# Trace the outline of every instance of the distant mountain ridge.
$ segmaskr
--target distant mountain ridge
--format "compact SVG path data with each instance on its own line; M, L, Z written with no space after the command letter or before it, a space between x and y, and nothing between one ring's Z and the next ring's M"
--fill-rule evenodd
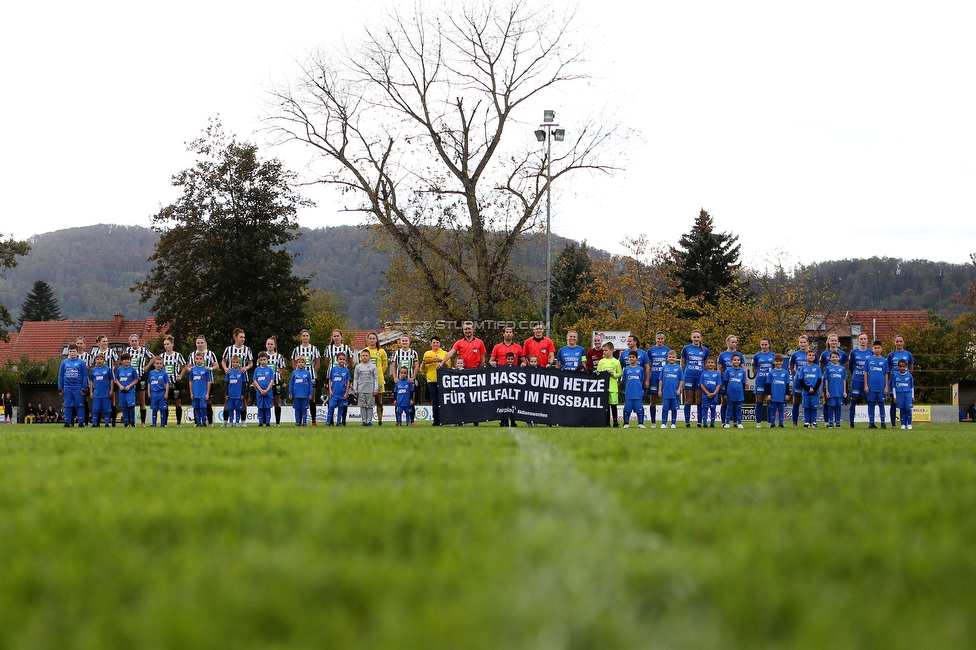
M152 254L159 235L148 228L138 226L94 225L46 233L31 238L32 253L0 279L0 301L9 308L15 320L19 316L21 304L37 279L52 285L64 319L104 319L121 312L128 320L150 317L149 306L139 304L138 295L127 290L148 272L147 258ZM976 265L876 258L823 262L805 267L814 277L829 279L843 309L930 309L949 319L973 308L954 301L976 277ZM301 276L311 276L310 287L335 291L345 305L351 328L371 328L377 324L378 291L389 264L389 254L363 245L369 234L356 226L342 226L320 229L301 229L302 236L287 248L297 254L294 271ZM545 240L541 233L528 236L526 247L516 258L531 277L544 278ZM553 236L554 256L570 240ZM591 256L608 255L603 251L590 249Z

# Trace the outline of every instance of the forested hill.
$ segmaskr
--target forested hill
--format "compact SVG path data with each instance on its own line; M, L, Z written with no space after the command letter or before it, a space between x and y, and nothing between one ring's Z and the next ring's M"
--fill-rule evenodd
M46 233L31 239L32 253L0 279L0 299L17 319L21 305L37 279L51 284L65 319L103 319L120 312L129 319L150 316L148 305L139 305L138 296L127 289L147 273L146 259L152 254L158 235L145 227L98 225ZM954 301L970 281L976 281L976 266L877 258L819 263L805 267L815 276L829 278L843 309L931 309L951 319L970 308ZM335 291L345 304L351 328L373 327L377 324L378 290L389 263L389 255L363 245L368 234L352 225L324 229L302 229L302 236L287 247L298 255L295 261L296 274L312 277L310 287ZM516 258L530 276L543 277L545 253L544 238L536 234ZM554 236L554 255L569 240ZM591 255L605 255L602 251L591 250Z
M858 310L931 310L944 317L953 320L966 311L972 311L973 307L960 302L959 297L967 293L969 282L976 282L976 267L972 264L953 264L923 260L906 260L873 257L871 258L823 262L805 267L814 278L827 280L843 309Z

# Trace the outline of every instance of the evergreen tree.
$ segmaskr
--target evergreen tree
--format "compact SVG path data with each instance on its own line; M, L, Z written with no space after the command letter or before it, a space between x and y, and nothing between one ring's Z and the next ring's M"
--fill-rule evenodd
M22 328L24 321L43 321L62 320L59 304L50 285L41 279L34 282L32 291L27 294L21 308L21 315L18 321L18 329Z
M31 246L25 241L17 241L10 237L6 240L0 239L0 269L14 269L17 265L17 257L30 254ZM14 322L6 306L0 303L0 337L5 341L9 340L5 328L13 324Z
M678 248L671 247L671 253L675 262L674 276L688 298L700 297L710 304L717 304L721 290L738 283L737 274L740 268L738 236L727 233L714 233L714 222L708 212L702 209L691 231L681 236Z
M564 313L567 309L571 310L575 309L578 298L582 295L592 278L592 266L585 241L578 245L574 242L569 242L557 255L552 266L551 307L553 316Z
M219 122L212 122L204 137L190 144L200 158L195 166L174 176L173 185L182 189L182 197L152 217L154 229L162 233L149 262L155 263L147 278L133 287L142 302L150 302L158 320L168 325L175 338L182 343L199 334L205 334L215 348L230 340L234 328L243 328L249 340L263 342L268 335L295 336L306 323L304 309L308 299L307 280L292 275L293 256L282 247L297 237L296 207L307 204L292 188L296 178L276 160L260 161L255 145L222 135Z

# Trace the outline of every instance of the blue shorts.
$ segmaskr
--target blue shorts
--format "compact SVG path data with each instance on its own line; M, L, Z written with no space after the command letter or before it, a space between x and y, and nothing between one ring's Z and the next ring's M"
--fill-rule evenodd
M849 394L852 399L866 397L864 389L864 376L862 375L853 377Z
M661 376L661 372L655 373L651 372L650 384L646 393L649 394L657 395Z
M767 386L768 386L765 382L759 383L758 377L754 389L754 394L758 396L759 395L767 395Z
M691 390L700 391L700 380L701 372L693 372L685 375L684 378L684 390Z
M838 407L843 405L843 397L830 397L826 399L826 405L830 407Z
M913 406L913 394L910 392L896 392L897 400L897 408L906 408L911 409Z
M871 391L867 396L869 402L885 402L885 393L882 391Z

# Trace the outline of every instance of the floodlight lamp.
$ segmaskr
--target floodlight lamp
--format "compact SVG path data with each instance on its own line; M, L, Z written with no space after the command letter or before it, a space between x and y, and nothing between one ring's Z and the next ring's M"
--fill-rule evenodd
M546 138L546 131L541 129L534 131L536 137L539 142L544 142Z
M556 141L563 141L565 137L565 129L554 129L552 132L553 136Z
M544 110L544 122L553 122L554 120L555 114L553 110Z

